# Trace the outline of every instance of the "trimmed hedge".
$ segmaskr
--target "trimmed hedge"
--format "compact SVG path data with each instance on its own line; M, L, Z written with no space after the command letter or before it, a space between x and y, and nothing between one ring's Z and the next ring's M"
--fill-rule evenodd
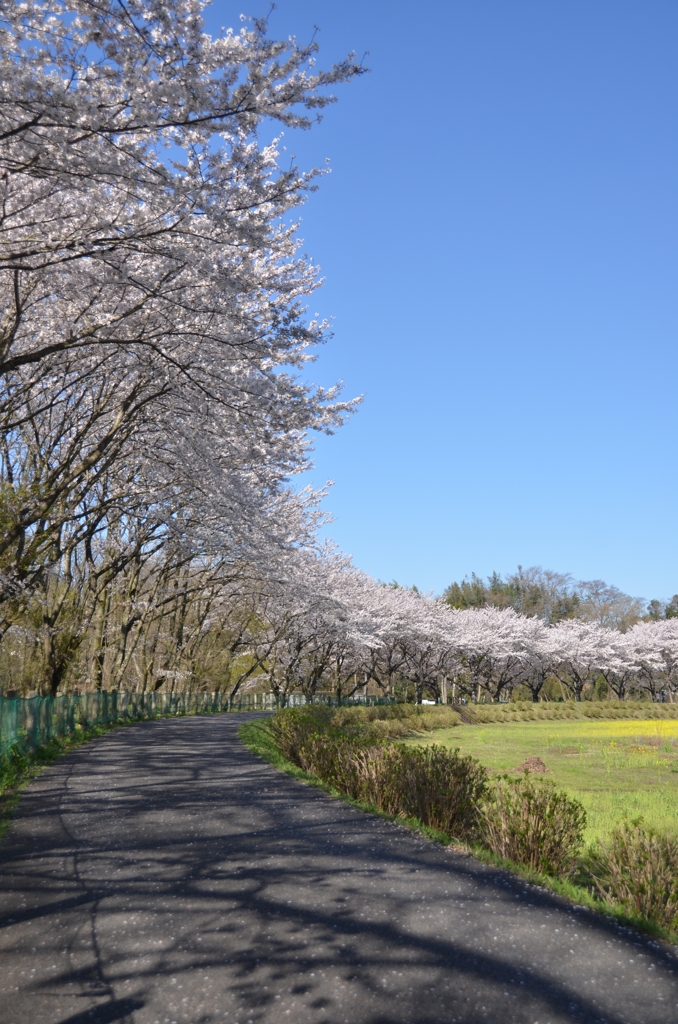
M507 723L515 721L576 720L655 719L678 719L678 704L655 703L648 701L589 701L545 702L535 703L523 701L504 704L473 704L464 706L463 710L470 720L478 724Z

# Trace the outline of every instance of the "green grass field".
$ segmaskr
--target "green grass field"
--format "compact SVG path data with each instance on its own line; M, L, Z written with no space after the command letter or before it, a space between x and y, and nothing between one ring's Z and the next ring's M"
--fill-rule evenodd
M530 756L540 756L549 770L545 777L582 802L588 815L587 842L606 835L625 818L643 817L647 824L664 833L678 834L678 721L632 720L611 721L544 721L464 726L436 731L426 738L408 741L414 743L440 743L475 757L494 772L510 772Z

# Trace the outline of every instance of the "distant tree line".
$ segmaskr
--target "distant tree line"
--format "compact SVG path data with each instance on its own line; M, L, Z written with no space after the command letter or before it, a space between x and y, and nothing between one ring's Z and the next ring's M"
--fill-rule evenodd
M625 632L638 621L655 621L678 617L678 593L667 602L654 599L648 603L600 580L576 581L572 576L535 566L525 569L519 565L517 571L503 576L496 572L484 579L474 573L460 581L451 583L443 593L443 600L450 608L467 609L491 607L510 608L527 617L538 617L552 625L566 619L578 619Z

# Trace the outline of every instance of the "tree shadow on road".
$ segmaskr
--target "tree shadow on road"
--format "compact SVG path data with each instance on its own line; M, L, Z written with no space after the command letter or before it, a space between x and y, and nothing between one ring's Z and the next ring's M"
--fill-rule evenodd
M676 962L671 951L563 900L312 789L256 759L235 737L243 715L152 723L111 734L68 756L28 790L12 832L0 849L2 948L18 968L38 956L57 968L19 989L45 1007L54 992L90 992L94 1014L121 1012L122 1016L41 1016L46 1024L129 1020L224 1021L259 1024L284 1020L322 1024L475 1024L480 1021L663 1024L676 1019ZM105 985L109 1002L94 996ZM32 1019L18 1014L15 1024Z

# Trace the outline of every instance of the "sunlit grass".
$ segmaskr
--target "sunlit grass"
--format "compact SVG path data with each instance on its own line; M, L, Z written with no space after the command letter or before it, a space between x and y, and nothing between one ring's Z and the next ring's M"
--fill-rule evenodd
M496 771L512 771L532 754L541 757L549 770L545 777L581 801L588 813L586 842L605 836L626 817L632 819L642 816L647 824L661 832L678 834L678 720L634 720L610 721L546 721L493 724L438 730L430 737L409 741L416 743L440 743L476 757L487 767Z

